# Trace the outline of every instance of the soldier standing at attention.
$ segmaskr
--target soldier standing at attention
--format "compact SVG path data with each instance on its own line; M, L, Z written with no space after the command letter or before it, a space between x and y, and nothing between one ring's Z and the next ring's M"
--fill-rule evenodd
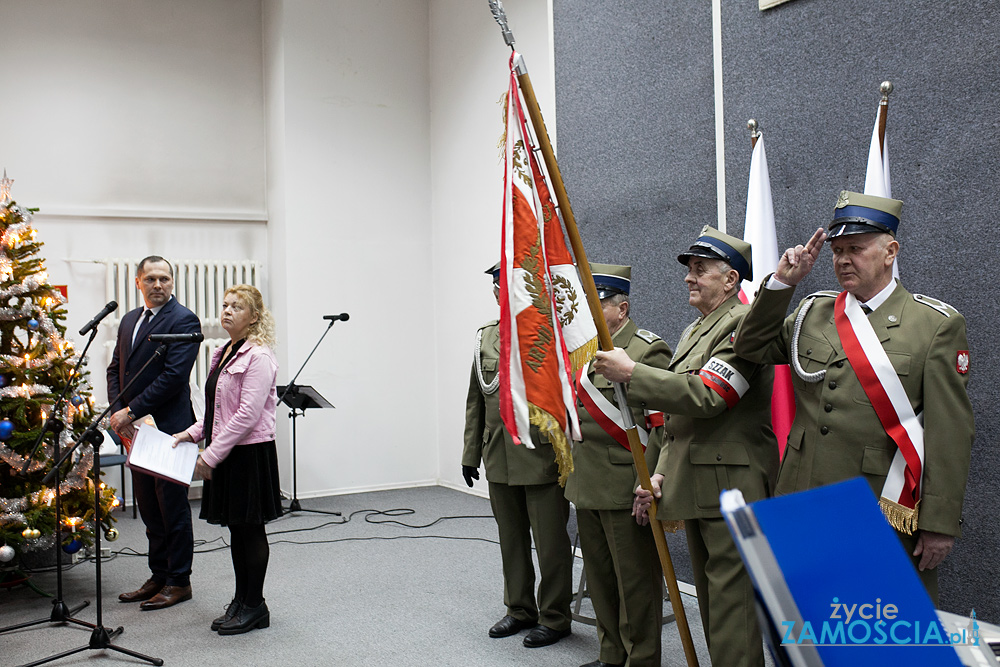
M790 493L863 475L880 498L880 505L912 559L932 599L937 603L937 570L958 537L974 432L973 410L967 392L969 356L965 319L954 308L938 300L908 292L893 276L902 201L842 191L829 230L834 272L844 292L819 292L804 299L790 316L785 317L797 283L810 273L828 235L821 227L806 244L785 251L774 274L767 279L737 333L735 347L740 356L757 362L792 365L797 408L777 482L777 493Z
M650 527L638 525L632 517L633 492L637 475L611 382L588 365L576 376L580 424L583 440L574 446L574 472L567 477L566 496L576 507L579 533L589 592L595 611L600 649L599 659L582 667L602 667L627 664L631 667L658 667L661 663L662 573ZM607 326L616 347L623 348L630 359L660 369L668 367L671 351L658 336L638 327L630 317L630 289L631 267L590 263ZM659 443L663 432L663 413L644 414L642 409L632 410L644 444Z
M737 297L742 279L751 279L751 245L706 226L690 249L677 257L688 270L684 280L689 291L689 302L701 315L684 331L667 370L634 361L622 349L598 353L595 368L611 381L629 382L629 403L642 408L664 410L665 420L663 446L653 451L652 491L659 498L657 519L684 522L704 631L713 665L732 667L764 667L761 633L756 619L753 587L718 505L721 490L739 488L748 502L771 496L778 465L778 446L769 421L774 370L738 358L733 349L733 334L748 308ZM638 488L636 502L636 520L648 523L649 492Z
M526 647L535 648L553 644L570 634L573 554L566 527L569 516L569 505L558 482L558 471L552 446L543 440L533 426L531 437L537 448L515 445L502 423L499 406L499 322L495 320L479 328L468 393L462 470L466 483L472 488L481 460L485 465L491 505L498 527L504 578L504 600L507 614L489 630L489 637L502 638L530 629L523 642ZM535 573L532 558L532 533L535 541L540 573L537 601L535 595ZM485 272L493 275L494 297L499 298L499 263Z

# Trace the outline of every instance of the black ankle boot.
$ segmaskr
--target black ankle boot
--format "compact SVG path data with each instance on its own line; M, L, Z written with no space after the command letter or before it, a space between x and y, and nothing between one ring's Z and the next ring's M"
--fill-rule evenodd
M265 602L262 601L257 607L249 607L245 605L241 605L239 610L230 621L224 621L217 632L221 635L232 635L245 633L256 628L265 628L269 627L269 611Z
M238 600L234 596L234 599L227 605L225 613L211 622L211 631L218 631L221 625L230 620L239 612L242 606L242 602Z

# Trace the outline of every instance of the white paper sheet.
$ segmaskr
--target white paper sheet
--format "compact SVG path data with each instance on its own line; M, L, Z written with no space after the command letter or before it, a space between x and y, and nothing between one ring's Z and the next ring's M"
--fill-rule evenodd
M174 440L173 436L162 432L146 423L141 423L133 441L127 464L130 468L137 468L148 473L187 485L191 483L199 451L197 444L190 442L182 442L176 448L172 447Z

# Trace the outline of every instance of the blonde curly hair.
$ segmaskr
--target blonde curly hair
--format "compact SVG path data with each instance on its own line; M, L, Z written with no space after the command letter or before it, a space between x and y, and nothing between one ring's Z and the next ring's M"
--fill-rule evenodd
M275 335L275 322L273 316L264 304L262 295L256 287L246 284L230 286L226 291L224 297L233 294L242 305L250 310L258 318L250 325L247 335L247 339L256 344L274 347L276 342Z

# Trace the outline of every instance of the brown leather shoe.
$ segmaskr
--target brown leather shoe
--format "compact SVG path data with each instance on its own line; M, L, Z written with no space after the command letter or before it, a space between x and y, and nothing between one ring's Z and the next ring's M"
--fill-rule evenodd
M135 602L148 600L153 597L163 588L163 584L155 582L151 577L138 589L134 591L120 594L118 599L122 602Z
M158 593L148 600L140 604L140 609L144 611L161 609L169 607L192 598L192 589L190 585L186 586L172 586L168 585L163 587Z

